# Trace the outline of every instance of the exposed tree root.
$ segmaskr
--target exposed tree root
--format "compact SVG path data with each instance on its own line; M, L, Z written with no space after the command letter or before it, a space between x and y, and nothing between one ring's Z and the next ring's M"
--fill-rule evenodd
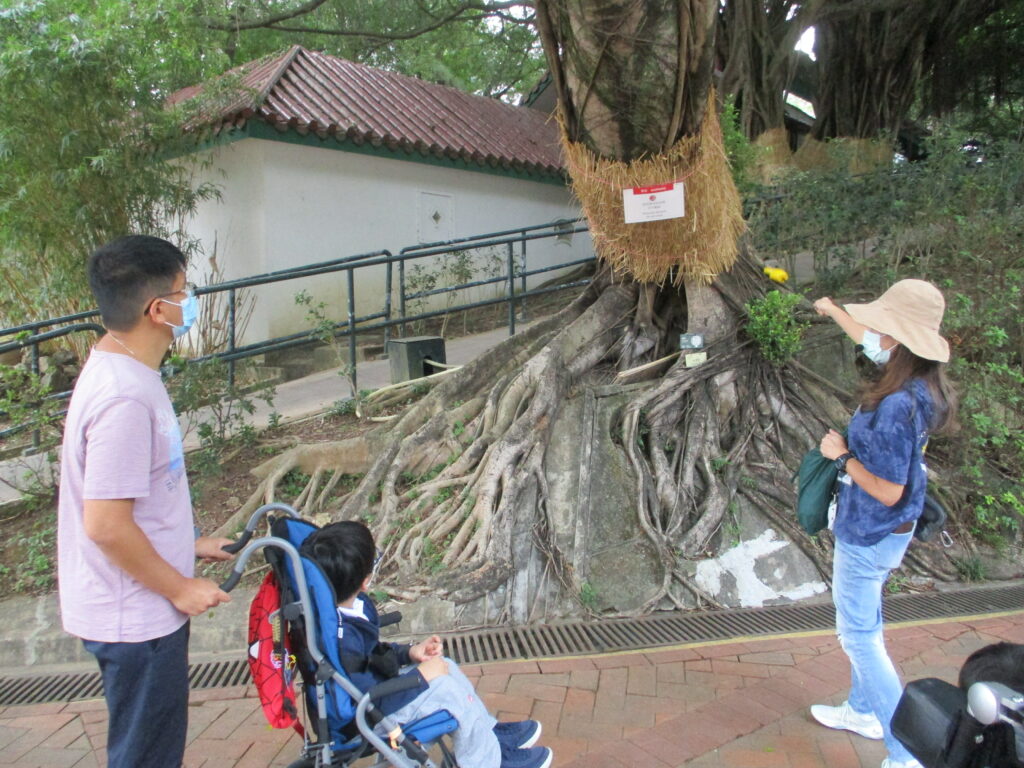
M591 612L570 555L560 550L551 513L546 462L549 445L564 438L554 430L565 403L585 388L612 386L629 393L613 434L631 469L637 524L656 554L661 570L649 599L627 613L645 613L662 606L719 605L688 576L686 562L715 554L723 544L722 529L740 506L756 511L815 564L823 580L830 580L831 547L828 536L809 538L796 525L791 474L801 455L846 414L831 383L797 365L772 367L737 332L743 299L762 291L752 262L743 259L714 289L660 290L616 282L604 272L574 304L457 371L436 375L437 386L396 420L363 437L333 443L298 446L254 469L262 485L223 530L234 528L259 504L278 497L281 480L295 469L310 475L305 488L291 501L306 514L325 512L335 519L361 518L370 523L386 556L386 572L393 596L414 596L430 588L461 604L486 595L496 606L492 618L535 617L552 593ZM709 334L708 362L688 369L685 356L665 360L681 327ZM909 561L913 570L947 578L951 569L938 553L912 550ZM363 475L356 488L340 499L333 495L343 475ZM700 317L713 319L703 328L685 327L686 310L697 303ZM625 370L630 384L615 383L617 371Z

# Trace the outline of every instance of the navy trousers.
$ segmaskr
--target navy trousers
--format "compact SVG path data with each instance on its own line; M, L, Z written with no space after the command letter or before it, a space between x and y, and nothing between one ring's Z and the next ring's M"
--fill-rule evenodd
M181 768L186 740L189 686L188 675L189 622L178 630L161 638L135 643L111 643L83 641L86 650L96 657L100 668L109 715L107 750L109 768Z

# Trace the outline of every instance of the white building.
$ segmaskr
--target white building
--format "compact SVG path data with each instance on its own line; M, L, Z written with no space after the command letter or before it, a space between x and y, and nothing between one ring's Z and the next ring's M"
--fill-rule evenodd
M229 99L209 100L197 125L205 140L197 154L197 180L211 182L220 188L220 199L204 202L189 223L190 233L201 241L208 257L214 254L226 280L385 249L397 254L404 247L573 218L580 213L565 184L556 125L547 112L515 106L295 47L285 52L235 69ZM344 275L340 273L250 289L255 306L244 340L255 341L294 332L309 326L293 297L302 289L328 304L336 320L344 318L347 298ZM578 236L569 244L551 239L531 242L527 248L529 270L591 255L590 238ZM383 266L356 271L357 316L381 311L385 284ZM201 93L202 86L175 93L172 102L181 103ZM549 273L532 280L533 285L551 277ZM505 286L488 287L491 296Z

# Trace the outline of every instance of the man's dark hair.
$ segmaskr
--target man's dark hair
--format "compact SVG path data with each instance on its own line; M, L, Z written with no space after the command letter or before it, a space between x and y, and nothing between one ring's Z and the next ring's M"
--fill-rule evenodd
M170 293L176 276L186 268L186 259L180 250L170 242L157 237L142 235L132 235L119 238L97 249L89 258L87 272L90 286L98 305L104 326L109 330L128 331L136 325L153 298Z
M333 588L338 602L344 601L357 594L363 582L372 571L376 552L373 536L363 523L355 521L342 521L327 525L311 534L301 545L300 553L319 564Z

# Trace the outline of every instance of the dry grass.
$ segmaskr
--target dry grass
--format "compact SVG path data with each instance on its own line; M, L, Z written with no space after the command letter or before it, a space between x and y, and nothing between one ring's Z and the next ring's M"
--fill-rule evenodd
M744 229L739 195L732 178L724 147L712 90L700 133L680 140L663 155L649 156L627 163L600 158L582 144L571 142L563 130L562 136L573 187L588 220L598 256L608 262L618 274L646 283L680 285L687 279L709 283L734 263L737 251L737 239ZM625 224L621 190L634 187L658 185L678 181L685 183L685 217L660 221Z

